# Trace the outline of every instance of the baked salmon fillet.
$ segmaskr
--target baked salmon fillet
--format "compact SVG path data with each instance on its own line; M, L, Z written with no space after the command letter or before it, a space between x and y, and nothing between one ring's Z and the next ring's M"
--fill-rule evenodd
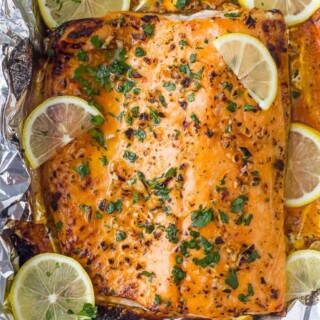
M291 99L292 109L292 117L293 121L303 123L319 131L320 131L320 59L320 10L318 10L309 20L302 24L290 29L290 49L291 73L292 95ZM306 244L300 236L305 236L313 238L315 240L320 238L320 199L306 206L287 209L286 229L288 233L293 235L295 239L300 238L295 245L297 249L308 246L308 239Z
M240 10L232 12L206 12L188 19L133 13L114 13L100 19L90 19L66 23L52 38L52 55L45 74L45 95L49 97L59 95L73 95L82 97L101 110L105 117L103 124L71 142L42 167L42 184L48 208L54 219L62 253L73 257L83 265L93 281L97 304L104 305L111 303L140 307L144 315L152 317L183 316L219 319L244 314L264 314L284 311L285 279L285 247L283 225L283 176L286 159L286 130L289 118L288 67L286 28L281 14ZM213 40L229 32L241 32L256 37L269 49L278 67L279 83L277 95L269 111L261 110L226 64L215 48Z

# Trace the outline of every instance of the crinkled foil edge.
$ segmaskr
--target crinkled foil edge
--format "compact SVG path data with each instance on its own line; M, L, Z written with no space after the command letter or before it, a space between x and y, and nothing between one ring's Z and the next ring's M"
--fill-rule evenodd
M28 94L34 69L33 63L36 55L42 51L43 45L42 26L39 11L34 0L0 0L0 88L1 92L0 97L0 320L13 319L7 297L14 274L19 264L18 257L10 240L10 228L7 222L11 220L31 220L30 199L29 195L31 179L26 165L23 159L23 151L20 144L21 140L20 131L25 108L28 103ZM320 303L309 306L296 299L290 306L286 317L282 318L271 316L262 317L263 320L320 320ZM174 16L180 20L184 16Z

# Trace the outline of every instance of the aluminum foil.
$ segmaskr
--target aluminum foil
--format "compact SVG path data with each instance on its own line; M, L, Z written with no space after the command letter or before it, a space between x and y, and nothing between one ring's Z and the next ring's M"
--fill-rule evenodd
M23 151L20 145L20 126L27 100L27 95L31 82L33 71L32 61L37 52L41 52L43 47L40 16L36 6L36 1L28 0L0 0L0 127L0 320L13 319L9 305L6 299L13 277L14 273L18 268L18 257L10 240L9 233L8 220L29 220L31 216L29 193L31 178L23 159ZM318 299L313 297L312 299L296 300L289 307L286 317L265 316L260 320L320 320L320 304ZM144 9L146 0L142 0L138 9Z

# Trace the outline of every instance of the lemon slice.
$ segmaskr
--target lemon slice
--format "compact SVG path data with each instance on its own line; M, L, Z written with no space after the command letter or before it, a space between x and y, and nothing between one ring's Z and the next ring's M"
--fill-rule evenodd
M9 297L14 315L16 320L48 319L53 320L80 319L88 319L95 314L94 301L95 303L93 287L90 279L86 272L76 260L62 255L56 254L46 253L35 256L24 264L15 277Z
M276 9L280 10L283 14L287 25L290 26L296 25L305 21L310 18L315 11L320 8L320 4L319 0L239 0L239 3L243 6L251 9L255 7L265 10L269 10Z
M291 123L288 144L288 160L285 184L285 205L288 207L300 207L308 204L320 197L320 132L300 123Z
M288 301L296 298L303 297L308 295L312 292L320 289L320 252L313 250L301 250L293 253L287 258L286 267L287 286L286 293L286 300Z
M87 18L93 18L100 17L105 15L111 11L125 11L129 10L130 6L130 0L38 0L39 5L42 16L47 26L51 29L55 28L64 22L78 19Z
M33 168L36 168L49 159L56 153L57 149L62 147L70 142L76 137L87 131L95 126L95 121L99 124L103 123L103 118L99 111L94 107L89 105L86 101L77 97L69 96L58 96L47 100L38 106L29 116L26 120L23 130L23 136L22 140L26 155Z
M267 110L271 105L276 97L278 85L278 77L277 68L271 55L265 46L258 40L254 37L239 33L230 33L220 37L213 42L216 48L222 56L227 64L237 76L243 85L248 91L254 100L259 104L260 108Z

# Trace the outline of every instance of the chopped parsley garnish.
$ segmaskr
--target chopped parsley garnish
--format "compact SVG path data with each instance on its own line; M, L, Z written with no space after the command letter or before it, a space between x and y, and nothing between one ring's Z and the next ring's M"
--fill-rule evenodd
M183 46L187 46L187 42L184 40L180 40L179 43L179 45Z
M59 231L62 230L63 226L63 222L62 221L58 221L56 224L56 226Z
M231 212L234 213L240 213L240 212L244 213L244 206L248 200L248 197L244 195L242 195L237 198L231 203Z
M139 88L134 88L133 91L134 94L137 95L141 92L141 89Z
M176 257L176 261L179 265L180 264L183 262L183 258L181 256L177 255Z
M84 303L83 307L81 311L77 313L77 315L82 316L84 316L92 318L96 318L97 314L97 307L89 303ZM68 312L69 314L69 309Z
M91 208L92 207L85 204L80 204L78 207L82 210L86 212L90 211Z
M139 224L139 226L138 224L139 228L145 228L145 232L148 234L154 233L152 232L155 230L155 226L151 224Z
M159 306L159 304L160 306L162 302L161 298L157 293L155 296L155 302L154 300L155 305Z
M189 59L190 63L195 63L196 62L197 54L190 54L190 55Z
M105 167L108 163L107 157L104 155L98 159L102 162L103 167L104 165Z
M89 58L87 54L84 50L80 49L79 51L75 53L75 57L76 57L78 61L85 62L89 61Z
M140 171L137 171L137 175L138 177L141 181L145 181L146 179L144 173Z
M165 107L166 107L166 104L165 99L163 95L160 95L159 98L159 100L162 106Z
M299 94L301 93L295 90L293 90L292 93L292 97L295 99L299 98L301 94Z
M159 125L160 123L160 119L159 114L157 110L155 110L149 106L148 107L149 111L150 109L150 117L154 124L155 125Z
M139 141L144 142L144 141L146 138L146 134L144 130L140 129L134 131L134 135L137 137Z
M247 296L241 293L241 294L238 295L238 297L239 301L244 302L249 302L250 300Z
M207 254L208 254L213 247L213 246L207 239L202 236L200 236L200 241L203 247L203 249L206 255Z
M251 215L250 213L247 218L245 220L244 224L245 226L249 226L253 217L252 213Z
M101 115L95 115L97 116L93 116L90 121L93 125L98 126L104 123L105 120L104 119Z
M250 296L254 296L254 290L252 284L249 283L248 286L248 293Z
M94 128L89 130L89 133L94 140L103 148L106 150L107 149L105 143L105 139L104 135L102 131L96 128Z
M177 9L183 9L189 4L190 0L177 0L175 6Z
M97 210L95 213L97 219L102 219L102 215L100 211Z
M124 75L128 70L129 72L130 67L125 61L127 58L125 49L116 49L114 55L112 63L105 65L100 65L96 67L89 65L84 65L80 64L78 68L75 69L73 79L77 80L82 87L84 91L87 95L98 94L99 92L99 87L104 88L107 92L113 89L112 81L119 79L120 75ZM93 85L92 79L93 80L96 85ZM94 37L93 39L98 39Z
M103 43L100 38L99 35L97 35L93 37L90 40L90 41L95 48L101 48L103 44Z
M138 158L138 157L134 152L127 150L126 150L123 155L123 159L124 158L130 161L130 163L134 163Z
M189 93L187 96L187 100L190 102L194 102L195 98L195 94L193 93Z
M170 224L165 230L166 234L167 232L166 238L170 241L168 242L175 243L176 243L180 240L177 237L178 230L174 224Z
M235 269L231 269L230 271L229 269L229 273L227 279L226 278L225 283L231 287L233 289L237 289L239 285L239 284L236 271Z
M176 89L176 85L173 83L169 82L165 82L163 86L165 88L170 92L170 91L174 91Z
M141 275L143 275L149 278L149 282L152 283L153 278L154 274L153 272L143 271L142 270Z
M231 92L233 88L233 85L230 83L226 81L222 83L223 88L227 89L230 93Z
M240 17L241 15L240 11L239 13L231 12L230 13L226 13L225 12L224 17L233 18Z
M192 230L189 232L189 233L191 237L195 239L199 237L200 235L200 233L196 231Z
M251 263L260 258L261 258L261 257L257 251L253 251L255 252L251 252L253 253L248 257L247 262L250 263Z
M143 30L145 34L149 37L151 37L153 35L155 27L154 25L145 25L144 27L143 25Z
M196 116L194 112L193 111L190 115L190 117L196 124L200 124L201 123L197 116Z
M139 202L139 195L135 193L134 194L133 192L132 197L133 204L135 204Z
M237 104L232 101L228 100L227 103L227 110L229 110L231 112L236 112L237 108Z
M177 140L180 135L181 134L179 130L176 129L174 130L175 134L175 140Z
M136 84L136 82L131 80L125 80L123 84L124 85L118 85L118 91L124 94L125 94L131 91L132 89Z
M83 179L85 175L89 175L90 173L89 162L85 162L87 163L83 163L79 166L74 168L74 169L80 176L81 181Z
M139 116L139 107L133 107L131 110L132 115L134 118L138 118Z
M116 241L122 241L126 239L127 237L126 233L124 232L119 232L116 237Z
M244 111L248 112L249 111L256 112L258 109L256 107L249 105L245 105L244 107Z
M227 223L229 222L229 218L227 214L224 212L220 210L219 211L220 217L222 222L226 224Z
M107 213L110 214L116 211L121 212L122 210L122 199L119 199L115 202L110 201L107 207L106 208Z
M212 252L208 254L203 258L202 259L194 258L192 260L195 264L204 268L210 265L214 265L218 263L220 260L220 254L217 252L212 253Z
M143 48L137 47L135 51L135 55L138 57L142 57L146 56L146 52L142 49Z
M197 91L201 88L201 84L200 83L196 81L195 83L194 81L194 85L195 87L193 91Z
M170 168L165 174L164 177L167 178L176 177L177 175L177 168L175 167Z
M210 223L213 219L213 210L210 208L203 208L201 205L198 210L192 212L191 218L192 222L192 226L195 227L200 228Z
M179 71L183 73L192 78L194 78L200 80L202 79L202 75L204 68L202 68L197 72L199 73L193 73L190 68L189 64L183 64L179 66Z
M188 249L192 249L199 250L200 248L200 240L196 239L191 239L193 240L187 241L183 240L179 248L180 251L183 256L188 257L190 256L190 252L189 254Z
M173 268L172 273L174 284L178 285L176 286L180 285L181 281L186 277L186 273L177 265L176 264Z

